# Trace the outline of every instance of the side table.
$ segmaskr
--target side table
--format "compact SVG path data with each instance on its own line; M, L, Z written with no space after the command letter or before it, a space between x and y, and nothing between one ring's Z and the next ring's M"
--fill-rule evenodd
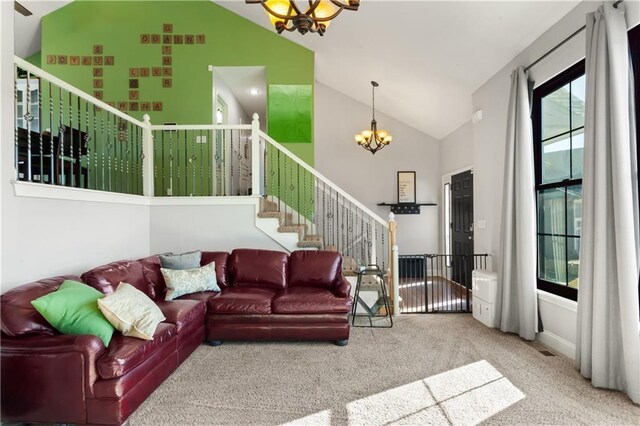
M359 267L356 273L358 277L356 285L352 310L352 326L357 327L390 328L394 325L391 313L390 305L384 281L384 275L381 269L376 265L368 265ZM379 296L376 302L370 306L360 298L360 292L363 285L363 276L374 276L376 285L380 287L378 291ZM369 322L369 326L363 325L356 325L356 317L368 317ZM388 318L388 325L374 325L373 318ZM356 314L358 305L362 307L366 314ZM381 308L385 308L385 314L380 314L379 312Z

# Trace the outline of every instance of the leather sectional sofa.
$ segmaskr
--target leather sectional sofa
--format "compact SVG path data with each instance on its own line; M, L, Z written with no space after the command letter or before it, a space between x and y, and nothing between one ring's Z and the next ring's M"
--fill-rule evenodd
M351 310L350 286L341 273L341 256L334 252L297 251L291 254L262 250L237 249L232 252L202 252L202 266L215 260L217 280L222 291L190 294L172 301L163 301L166 290L158 256L115 262L97 267L79 276L70 275L48 278L14 288L0 296L1 335L1 418L3 422L35 422L91 424L122 424L167 377L206 339L215 346L226 340L328 340L340 345L346 344L349 337L348 315ZM32 306L30 301L56 290L67 279L81 281L107 294L113 292L120 282L127 282L142 291L155 301L167 319L157 327L153 341L122 336L117 330L107 348L98 337L90 335L60 335Z

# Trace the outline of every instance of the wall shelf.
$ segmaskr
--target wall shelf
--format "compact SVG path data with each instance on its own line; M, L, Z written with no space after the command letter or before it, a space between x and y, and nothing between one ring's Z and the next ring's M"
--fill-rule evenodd
M420 214L420 206L437 206L437 203L386 203L384 202L376 204L379 206L386 206L390 207L392 213L397 214Z

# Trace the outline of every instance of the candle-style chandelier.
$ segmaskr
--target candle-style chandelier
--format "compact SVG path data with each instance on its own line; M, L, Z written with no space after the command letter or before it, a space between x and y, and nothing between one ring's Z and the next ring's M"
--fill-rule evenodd
M375 118L375 88L380 85L376 82L371 80L372 88L372 118L370 130L364 130L360 133L355 135L355 141L361 146L373 154L385 147L393 140L392 136L385 130L377 130L377 122Z
M285 30L290 31L296 30L302 34L306 34L308 32L317 33L322 37L329 25L331 20L338 16L344 9L354 11L358 10L360 0L307 0L308 6L303 10L297 5L295 0L246 0L246 4L261 4L266 11L271 22L279 34Z

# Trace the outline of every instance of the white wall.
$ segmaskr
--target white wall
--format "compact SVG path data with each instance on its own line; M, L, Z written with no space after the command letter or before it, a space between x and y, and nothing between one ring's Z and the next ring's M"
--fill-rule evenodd
M316 81L314 96L315 100L314 147L316 169L384 219L389 215L389 208L377 206L379 202L397 203L397 171L416 171L417 202L437 202L440 188L440 146L439 141L399 121L376 111L379 129L389 130L394 139L390 145L374 155L366 151L355 143L353 135L370 127L371 115L371 106L359 102ZM396 215L398 226L398 242L400 254L438 253L438 207L422 206L420 215ZM384 90L384 82L378 90Z
M215 206L152 206L150 225L150 253L159 253L171 251L178 253L198 249L216 251L230 251L236 248L255 248L284 251L281 246L257 229L254 225L256 217L255 205L219 205Z
M442 175L448 174L462 169L471 167L473 164L473 124L469 121L442 139L440 145L441 149L440 154L440 166Z
M518 66L527 66L579 28L585 24L585 14L596 9L602 2L585 1L581 3L489 80L473 94L473 110L483 109L483 121L472 125L474 180L474 209L476 225L480 219L486 221L486 229L475 229L475 251L493 253L494 271L498 269L500 262L500 226L501 220L504 153L508 100L510 85L510 72ZM544 294L539 297L541 314L546 336L539 336L541 340L570 355L575 344L575 302L568 301L561 306L557 303L550 302L550 295ZM538 86L585 57L585 31L531 69L531 77ZM640 23L640 2L624 2L627 12L627 21L630 28ZM446 162L454 161L447 157Z
M13 20L14 14L12 2L0 2L0 141L7 141L11 140L13 129L13 114L9 113L13 108L13 44L14 40L13 33ZM2 278L4 272L3 263L1 260L2 252L2 242L4 239L4 199L6 190L6 186L4 180L7 174L6 169L7 158L11 158L11 149L7 143L1 143L0 146L0 286L4 281Z
M143 257L149 254L149 206L78 201L54 200L12 196L10 188L6 188L8 193L3 202L3 217L2 262L3 266L2 291L33 280L61 274L79 274L98 265L117 260Z
M215 71L215 66L214 68L213 74L214 100L214 109L213 107L214 115L217 108L217 96L219 96L227 103L228 120L228 124L247 124L251 123L251 119L232 92L225 81L219 73ZM213 118L212 123L215 124L215 118Z

